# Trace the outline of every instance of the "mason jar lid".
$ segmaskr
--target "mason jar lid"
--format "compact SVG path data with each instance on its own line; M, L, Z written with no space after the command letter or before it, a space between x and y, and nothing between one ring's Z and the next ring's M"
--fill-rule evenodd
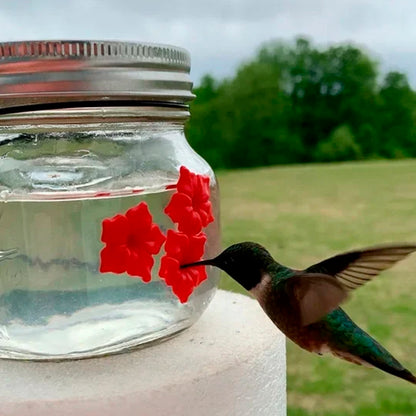
M190 54L182 48L158 44L104 41L80 41L63 40L59 41L27 41L0 43L0 110L21 111L25 108L32 109L37 106L61 106L67 104L101 102L113 106L115 102L128 103L158 102L183 105L194 98L189 74L190 68Z

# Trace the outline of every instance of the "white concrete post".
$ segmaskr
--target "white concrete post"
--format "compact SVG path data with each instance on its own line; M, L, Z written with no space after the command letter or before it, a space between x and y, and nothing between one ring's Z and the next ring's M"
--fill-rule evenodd
M219 291L203 316L193 327L168 341L128 353L101 358L57 363L6 361L0 361L0 416L108 416L112 415L123 416L281 416L286 415L286 387L285 338L269 320L255 301L245 296Z

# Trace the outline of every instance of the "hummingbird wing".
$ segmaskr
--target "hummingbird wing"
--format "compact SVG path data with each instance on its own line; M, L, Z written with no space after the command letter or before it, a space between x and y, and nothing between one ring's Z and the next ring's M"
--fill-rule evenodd
M278 303L282 305L290 305L289 309L298 317L301 325L307 325L318 321L330 312L338 307L347 297L347 292L343 286L331 276L318 273L305 273L301 272L279 283L276 288L278 293L286 299L281 298Z
M392 245L377 246L344 253L337 255L307 268L304 272L315 273L321 273L333 276L349 291L354 290L363 285L377 276L383 271L391 267L397 262L416 250L416 244L398 244Z

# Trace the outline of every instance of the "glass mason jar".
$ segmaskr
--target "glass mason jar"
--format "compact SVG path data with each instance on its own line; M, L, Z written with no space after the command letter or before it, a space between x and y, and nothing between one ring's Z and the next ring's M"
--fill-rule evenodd
M118 352L146 343L168 337L188 327L197 320L213 296L219 277L217 270L209 268L180 269L179 264L217 255L220 243L218 194L216 179L210 167L187 143L184 133L184 124L189 116L188 102L193 98L189 76L190 62L188 52L172 46L132 43L72 41L0 43L0 357L19 359L60 359L88 357Z

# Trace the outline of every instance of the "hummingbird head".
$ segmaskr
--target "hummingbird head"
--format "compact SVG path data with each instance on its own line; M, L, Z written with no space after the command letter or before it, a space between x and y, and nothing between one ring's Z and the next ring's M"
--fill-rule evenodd
M230 246L215 258L189 264L181 265L181 268L203 265L209 265L217 267L221 269L240 284L247 290L254 288L257 284L261 282L262 277L268 266L274 260L270 254L264 247L259 244L251 242L242 242Z

